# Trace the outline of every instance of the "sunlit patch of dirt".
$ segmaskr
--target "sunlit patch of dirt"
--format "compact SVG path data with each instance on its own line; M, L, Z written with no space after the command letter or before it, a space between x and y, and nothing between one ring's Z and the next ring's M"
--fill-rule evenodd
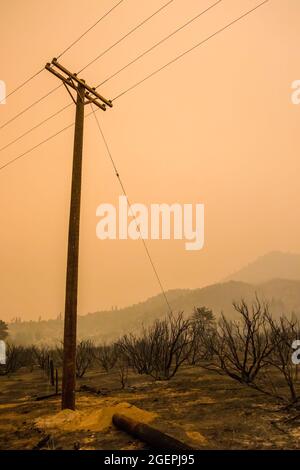
M18 403L16 402L14 403L0 404L0 411L5 409L14 408L22 405L22 403Z
M93 406L87 407L83 410L81 410L81 403L82 399L80 399L78 403L78 410L74 411L70 410L63 410L53 415L49 415L35 420L35 426L39 429L45 431L55 431L55 430L72 432L77 431L87 431L102 432L112 427L112 418L115 413L119 413L136 420L147 424L151 422L157 417L157 413L147 411L125 402L117 403L115 399L106 399L97 404L97 409ZM86 396L83 401L87 401ZM89 400L91 405L93 400Z
M208 444L207 439L200 433L196 431L186 431L186 433L187 437L191 440L192 444L194 444L200 447L205 446Z

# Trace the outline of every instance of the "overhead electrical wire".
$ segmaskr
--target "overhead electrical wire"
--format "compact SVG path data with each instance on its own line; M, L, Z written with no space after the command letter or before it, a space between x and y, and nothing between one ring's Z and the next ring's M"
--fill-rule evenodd
M209 40L214 37L218 34L224 31L262 6L271 0L265 0L259 4L255 7L240 16L226 25L225 26L195 45L170 61L144 78L116 96L112 101L116 100L127 93L135 88L170 65L177 61L189 53L205 43ZM27 151L23 154L20 155L4 165L0 167L0 171L9 165L25 155L26 155L44 143L53 138L57 135L73 125L73 124L53 135L49 138L43 141Z
M1 130L9 124L14 121L19 117L39 103L52 94L62 86L62 84L58 85L58 86L51 90L40 98L35 101L23 110L0 126L0 130Z
M199 13L183 25L178 28L166 37L164 38L147 50L145 51L133 60L99 84L96 88L97 89L102 85L110 80L121 72L153 50L160 45L172 37L186 27L195 21L204 14L221 2L223 0L219 0ZM60 113L60 112L64 111L65 107L62 107L59 111L48 118L21 136L8 143L8 144L1 148L0 147L0 152L5 149L19 140L25 135L32 131ZM59 85L56 89L61 87L63 85ZM42 101L40 99L38 102ZM37 102L33 103L36 104ZM49 94L46 95L49 96Z
M171 38L176 34L191 24L198 19L207 12L216 6L224 0L219 0L207 8L199 13L187 22L181 26L176 29L171 33L145 51L114 73L101 82L96 88L97 90L101 86L109 81L118 75L127 68L132 65L152 51L159 46Z
M148 21L154 17L167 7L175 1L173 0L169 0L169 1L157 10L152 14L137 25L113 44L110 46L81 69L78 72L78 74L85 70L88 67L93 64L101 58L108 52L123 41L140 28L145 25Z
M24 152L19 155L11 160L0 166L0 171L1 171L15 162L20 159L31 153L33 151L41 146L54 138L62 133L68 129L72 127L74 127L75 123L74 122L66 126L50 136ZM93 114L91 111L90 113L86 114L85 118L86 118ZM95 111L96 113L99 109Z
M26 151L14 158L1 166L0 167L0 171L1 171L15 162L20 159L24 157L45 143L51 140L66 130L74 126L74 123L71 124L65 127L49 137L44 140L40 142L36 145L32 147Z
M92 111L94 115L98 128L104 142L108 155L113 167L124 196L125 196L128 204L130 213L134 220L136 224L137 230L139 232L141 241L142 241L144 248L158 283L164 299L167 305L170 314L172 314L172 309L166 294L166 291L164 287L153 260L146 242L144 238L141 233L140 228L138 224L135 216L132 210L132 207L129 199L123 182L121 178L118 170L114 160L109 146L106 138L101 127L98 119L92 104L91 105Z
M58 115L65 110L71 106L72 106L72 103L69 103L69 104L65 106L45 119L25 132L21 135L12 141L0 148L0 152L3 151L13 144L17 142L21 139L29 134L50 120Z
M101 17L90 27L74 41L63 51L57 56L57 59L61 58L66 52L67 52L84 37L93 29L104 19L114 10L122 3L125 1L123 0L121 0L116 4Z
M108 144L92 104L91 105L92 112L87 115L94 115L99 131L103 139L107 152L124 195L128 203L130 212L135 221L140 237L163 296L170 313L172 315L172 310L163 285L150 253L146 242L142 235L135 216L132 211L130 202L126 191ZM259 8L261 6L267 3L270 0L265 0L254 8L248 11L214 33L179 55L127 89L117 95L112 101L116 100L158 73L179 60L214 37ZM213 5L198 15L187 23L153 46L110 77L101 84L106 82L111 78L115 76L130 65L164 42L204 13L222 1L220 0ZM68 129L74 126L74 122L44 140L25 152L16 157L0 167L0 171L33 151L45 143L51 140ZM71 105L67 105L16 139L13 143L19 140L30 132L60 113ZM67 48L63 52L60 57L66 52L84 36L90 30L99 23L100 20L84 34L75 41ZM41 72L41 70L23 84L18 87L18 90ZM101 57L101 55L93 61L88 65L89 66ZM121 0L111 11L123 1ZM167 4L163 8L174 1L172 0ZM11 143L1 149L7 148Z
M42 68L27 79L22 83L19 85L13 90L3 98L0 100L0 104L6 101L7 98L11 96L26 85L28 83L31 81L41 73L43 72L44 68Z
M271 0L264 0L264 1L245 13L212 34L179 55L153 72L148 75L113 98L112 101L114 101L118 99L122 96L126 94L130 91L134 89L138 86L143 83L150 78L162 71L188 54L197 48L201 46L207 42L211 39L227 29L256 10L260 7L269 2Z
M89 32L97 25L106 17L125 0L121 0L116 4L90 27L74 41L63 51L58 55L58 58L60 58L84 37ZM1 100L0 99L0 104L4 102L7 98L11 96L19 90L21 89L27 84L44 71L44 66L43 68L39 70L19 85L8 94ZM47 94L45 97L48 96Z
M165 8L175 1L173 0L169 0L169 1L153 13L132 29L117 41L110 46L106 49L94 59L80 70L76 73L78 74L80 73L102 57L110 51L128 37L145 24ZM0 126L0 130L5 127L39 103L53 93L58 89L64 85L61 84L55 88L54 88L23 110Z

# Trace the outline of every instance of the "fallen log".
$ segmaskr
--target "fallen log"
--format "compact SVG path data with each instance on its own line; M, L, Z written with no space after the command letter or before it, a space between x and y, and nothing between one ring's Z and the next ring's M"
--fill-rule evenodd
M41 396L37 396L35 399L36 401L40 401L56 397L59 396L55 393L52 393L47 395Z
M51 437L51 435L49 434L41 438L38 442L33 448L33 450L38 450L44 447L46 446L44 445L47 445Z
M93 393L93 394L106 396L107 394L107 392L103 390L93 387L92 387L88 385L81 385L78 391L81 392L86 392Z
M112 419L113 423L117 428L126 432L136 438L144 442L154 448L163 450L178 451L191 451L195 449L184 443L148 425L134 420L121 414L114 414Z

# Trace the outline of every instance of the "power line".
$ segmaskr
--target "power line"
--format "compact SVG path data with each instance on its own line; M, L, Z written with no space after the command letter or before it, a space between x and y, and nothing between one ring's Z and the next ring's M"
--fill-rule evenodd
M169 62L164 65L147 76L113 98L112 101L116 100L127 93L146 81L147 80L177 61L200 46L207 42L211 39L217 35L230 27L259 8L260 7L269 2L269 0L264 0L264 1L245 13L223 27L203 40L184 52L177 56Z
M125 35L120 39L105 50L92 61L89 63L78 72L76 73L78 74L82 72L92 64L102 57L134 32L142 26L161 11L175 0L168 0L170 1L161 7L131 30ZM39 103L53 93L63 85L60 84L59 86L51 90L22 111L10 119L0 126L0 130L5 127Z
M120 0L117 4L112 7L109 11L100 18L90 27L78 38L74 41L63 51L58 55L58 58L65 54L68 51L76 44L89 32L106 17L125 0ZM35 73L18 86L1 100L0 99L0 104L19 90L21 89L27 84L45 70L42 68Z
M111 153L110 149L99 122L92 106L91 105L99 130L101 134L107 150L110 159L122 190L124 195L125 196L129 206L131 214L135 221L141 239L155 275L159 284L162 293L171 314L173 312L170 305L160 278L149 251L146 243L144 239L141 234L141 232L131 208L131 205L124 186ZM270 0L266 0L254 8L253 8L210 36L203 41L202 41L171 61L142 80L123 92L112 100L113 101L120 97L140 84L157 73L178 60L216 35L228 28L241 19L248 15L255 10Z
M168 40L176 34L191 24L198 19L203 15L222 1L223 0L218 0L218 1L199 13L197 15L181 26L179 27L171 33L142 53L130 62L111 75L99 84L96 88L96 89L103 85L133 64L145 56L152 51L157 47L162 44Z
M74 41L62 52L56 57L59 59L61 57L68 51L84 37L93 29L115 9L122 3L123 3L124 0L121 0L116 4L100 18L90 27Z
M13 144L19 141L19 140L38 128L50 120L58 115L66 109L73 105L70 103L59 110L42 121L24 133L15 139L4 146L0 148L0 152L3 151L9 147Z
M91 61L78 72L78 74L85 70L88 67L94 63L102 57L108 52L123 41L125 39L128 37L154 17L172 3L175 1L173 0L169 0L169 1L140 23L123 36L116 42L109 47L95 58Z
M248 11L231 22L208 37L183 53L176 57L172 60L153 72L149 75L115 97L112 101L114 101L128 92L132 90L150 78L164 69L192 51L203 44L207 42L207 41L228 28L240 20L256 10L261 6L267 3L270 0L265 0L252 9ZM29 150L23 154L15 158L6 164L2 167L0 169L1 170L12 163L33 150L44 143L51 139L71 126L67 126L69 127L63 129L49 138ZM65 109L63 108L57 112L56 115L63 111ZM88 117L91 113L86 116Z
M0 171L27 155L45 143L49 141L63 132L68 129L74 126L74 123L71 124L65 127L56 133L52 135L33 147L21 154L16 157L0 167Z
M61 83L60 85L51 90L44 95L40 98L35 101L30 105L13 117L0 126L0 130L1 130L14 121L19 117L38 104L46 98L52 94L62 86Z
M95 88L98 89L102 85L110 80L121 72L153 50L160 45L169 39L177 33L195 21L204 14L211 9L221 2L223 0L219 0L201 12L167 36L137 57L132 61L126 65L106 79ZM0 149L0 152L16 142L33 130L34 130L38 127L57 115L65 109L64 106L61 110L51 116L36 126L12 141ZM48 94L36 101L31 107L38 103L45 97L49 96L49 92ZM55 89L56 91L61 85ZM6 123L7 124L13 120L11 120ZM14 118L15 120L19 115Z
M118 171L114 160L107 141L104 134L92 104L91 105L92 111L94 115L97 125L104 142L108 155L113 167L123 193L126 198L129 208L130 213L134 220L142 242L148 258L152 267L154 273L165 301L170 312L172 315L172 310L169 302L164 288L156 267L150 253L146 242L141 233L140 228L138 224L135 216L132 210L130 201L126 192L125 187Z
M62 133L68 129L74 126L74 121L73 123L68 125L60 130L54 134L53 134L44 140L40 142L36 145L32 147L6 163L4 165L0 166L0 171L4 169L12 164L18 160L24 157L45 143L46 143ZM92 111L85 116L86 118L93 114ZM94 111L97 112L97 111L98 110Z
M31 76L18 86L11 92L7 95L1 100L0 99L0 104L2 103L9 97L22 88L28 83L40 74L44 69L45 68L42 68Z

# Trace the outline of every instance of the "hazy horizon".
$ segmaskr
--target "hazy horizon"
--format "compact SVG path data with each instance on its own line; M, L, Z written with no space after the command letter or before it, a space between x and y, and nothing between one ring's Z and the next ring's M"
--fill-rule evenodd
M291 83L299 78L298 49L300 3L296 0L273 0L117 101L112 109L98 115L130 200L148 205L152 203L205 203L205 242L203 250L190 252L184 250L184 241L164 240L148 241L149 248L165 289L202 287L215 283L269 252L299 253L300 226L299 183L299 127L300 107L291 103ZM67 236L73 139L73 129L70 129L0 173L0 246L1 319L8 321L17 316L23 319L52 318L64 311L64 300ZM86 118L85 127L78 314L131 305L159 293L159 288L141 242L129 240L101 241L96 238L96 207L103 202L115 204L121 193L94 119ZM1 56L0 80L5 80L9 92L34 72L41 68L113 6L113 0L87 0L83 16L81 3L68 0L58 2L30 0L26 2L9 2L1 6L0 30ZM107 98L112 98L146 75L259 3L253 0L225 0L189 27L99 89ZM188 5L176 0L161 13L80 75L94 86L199 12L215 2L191 0ZM62 63L76 72L165 2L158 0L127 0L62 57ZM1 147L70 102L70 97L63 87L16 121L0 131ZM0 125L60 83L46 71L9 99L0 107ZM75 107L71 108L0 154L1 165L74 121Z
M215 281L206 285L196 286L192 288L176 286L166 291L167 297L169 299L168 293L181 290L205 289L205 288L220 284L231 282L235 282L238 284L246 284L250 285L263 284L270 281L283 280L293 281L294 280L300 280L300 275L284 277L284 275L275 276L270 276L267 280L258 282L259 281L253 282L239 279L240 272L245 273L250 268L260 262L275 255L284 256L295 256L300 257L300 253L294 253L273 251L259 257L254 260L251 260L239 269L224 278ZM158 288L157 292L150 296L140 299L134 301L130 304L118 305L113 304L105 308L100 308L90 311L82 313L78 312L78 315L82 317L91 314L108 311L121 310L132 307L141 303L144 303L152 299L163 295L161 291ZM51 316L44 318L40 315L36 318L23 319L22 316L18 316L17 318L25 321L27 320L31 321L50 320L57 320L58 316L63 315L63 311L58 314L56 312ZM15 323L16 317L7 321L8 324ZM299 267L299 273L300 271L300 265Z

